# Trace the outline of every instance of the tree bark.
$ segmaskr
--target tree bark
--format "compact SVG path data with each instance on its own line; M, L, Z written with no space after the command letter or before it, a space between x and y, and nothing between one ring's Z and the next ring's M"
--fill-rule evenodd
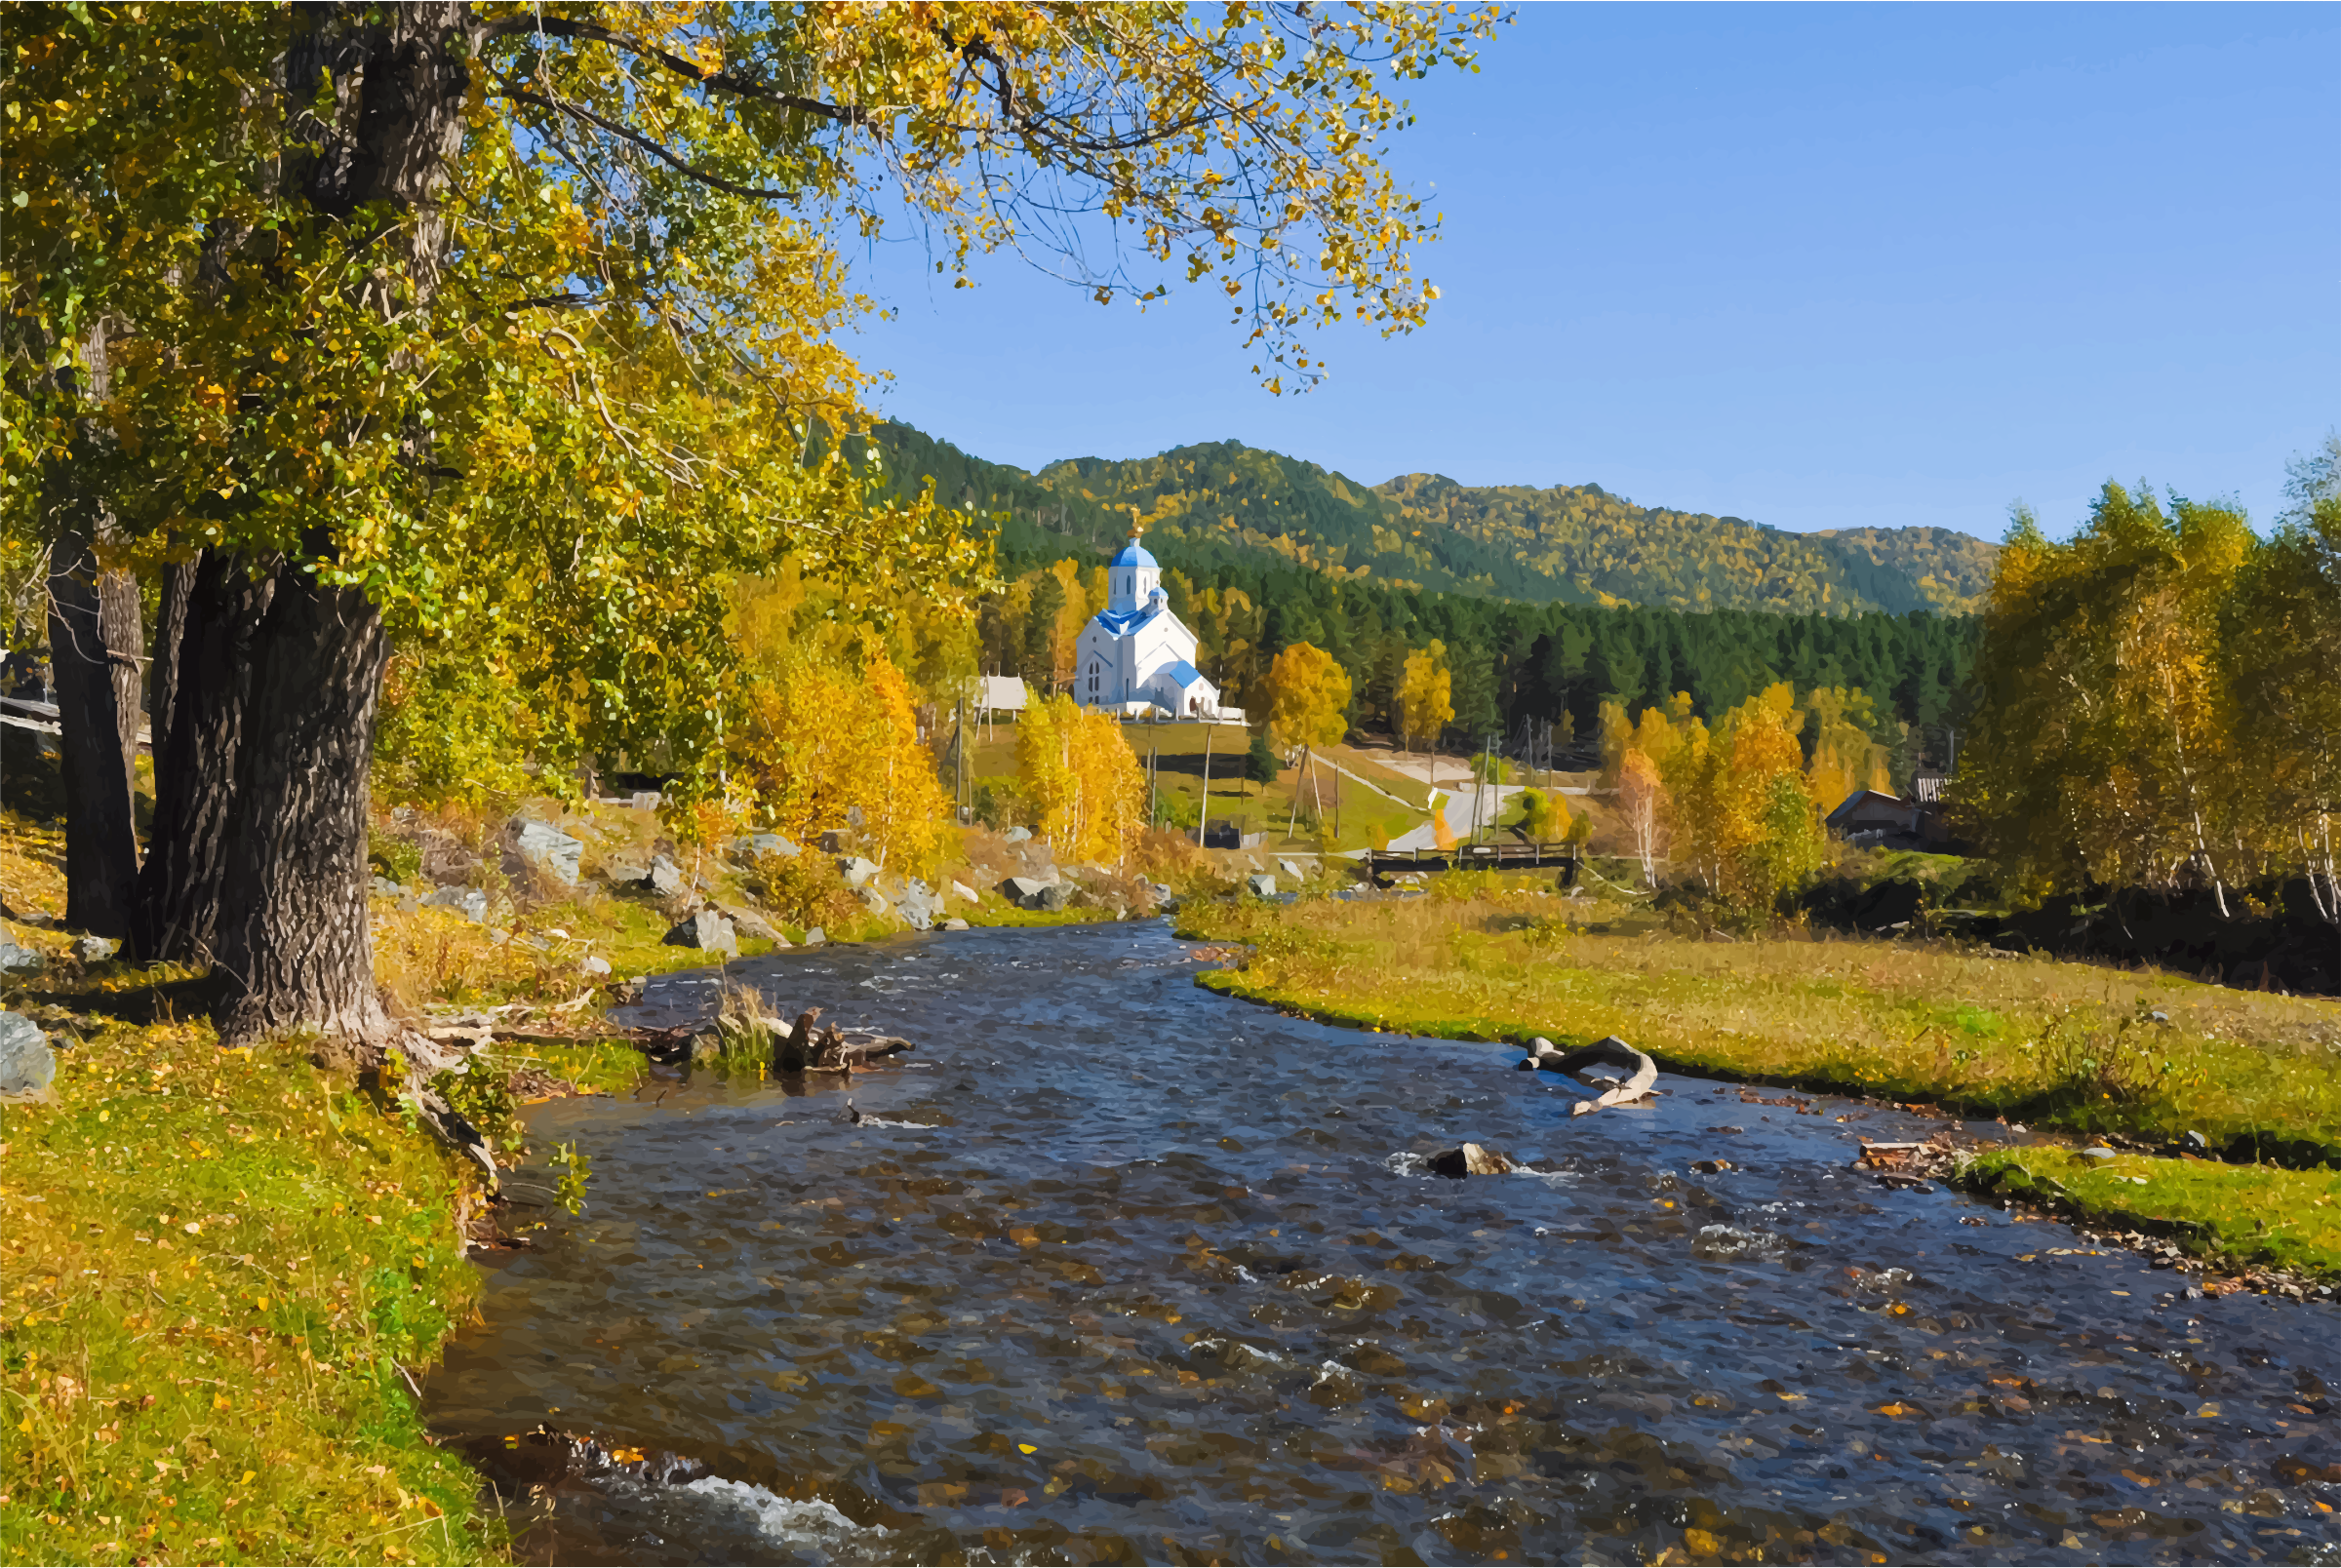
M148 719L152 754L156 761L159 781L161 760L166 752L179 683L179 653L196 573L195 561L173 562L164 568L147 689Z
M143 960L209 962L215 956L227 840L241 803L236 778L247 738L249 698L261 625L274 593L273 562L254 570L234 556L207 549L188 568L182 629L174 654L169 722L157 726L155 815L150 848L140 879L131 944Z
M238 804L225 838L212 949L221 1039L231 1041L309 1026L363 1054L389 1042L397 1032L374 986L365 874L371 749L387 646L377 610L356 590L322 587L296 564L280 568L268 607L258 627L244 712L246 737L235 765Z
M68 926L114 938L128 934L139 862L133 804L140 684L139 653L143 645L141 608L136 578L126 571L99 569L89 532L70 526L56 532L51 550L49 629L60 727L60 763L67 806L66 864Z

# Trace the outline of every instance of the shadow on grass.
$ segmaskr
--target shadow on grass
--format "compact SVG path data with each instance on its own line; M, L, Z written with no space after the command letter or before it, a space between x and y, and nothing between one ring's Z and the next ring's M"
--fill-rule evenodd
M208 973L189 974L182 965L158 965L150 972L111 962L98 966L84 987L73 989L28 988L17 994L18 1000L141 1027L208 1019L219 994L217 981Z

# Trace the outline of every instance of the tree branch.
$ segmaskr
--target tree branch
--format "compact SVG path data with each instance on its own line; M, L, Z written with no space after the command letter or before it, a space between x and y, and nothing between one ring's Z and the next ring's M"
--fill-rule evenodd
M692 82L845 124L859 125L869 123L868 111L858 106L834 104L774 90L751 79L727 71L709 72L695 62L592 23L564 19L515 15L488 28L489 38L522 35L538 35L609 44L638 58L650 59Z
M516 101L528 103L584 122L650 154L695 181L745 198L798 204L802 198L801 192L742 184L694 166L652 138L578 104L530 92L502 77L504 93Z

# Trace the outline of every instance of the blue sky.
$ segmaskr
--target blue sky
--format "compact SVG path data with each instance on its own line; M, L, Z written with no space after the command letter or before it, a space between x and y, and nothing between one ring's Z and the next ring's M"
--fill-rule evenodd
M1199 287L1146 309L1102 306L1002 256L978 264L972 291L935 286L922 243L884 244L858 261L860 284L899 314L861 333L864 362L896 374L880 407L976 454L1031 468L1064 455L1132 456L1224 437L1295 454L1370 483L1417 470L1474 483L1599 483L1641 503L1738 515L1788 529L1935 524L1996 538L2018 496L2066 532L2106 477L2242 499L2263 529L2280 509L2283 466L2341 419L2341 6L1530 6L1484 51L1482 71L1413 85L1418 125L1392 139L1390 163L1446 215L1442 238L1416 258L1444 294L1427 328L1401 340L1338 327L1321 335L1333 379L1314 394L1277 399L1254 386L1239 337Z

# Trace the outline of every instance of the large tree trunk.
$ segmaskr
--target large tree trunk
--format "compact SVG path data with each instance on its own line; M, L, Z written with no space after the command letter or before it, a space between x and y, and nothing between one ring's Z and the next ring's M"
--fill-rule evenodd
M238 802L225 842L213 956L220 1035L228 1042L302 1025L362 1052L388 1042L397 1033L374 985L367 904L368 781L377 707L388 648L377 612L359 591L320 587L311 575L292 564L281 568L256 638L236 774Z
M102 322L92 327L82 342L82 366L57 371L59 389L93 411L79 418L70 448L48 464L43 511L49 542L49 633L61 733L60 764L66 803L67 924L108 937L127 933L139 862L133 804L143 643L140 598L136 579L127 571L102 569L95 546L115 531L102 482L117 454L111 426L94 412L110 395L110 329Z
M156 799L151 846L139 882L133 946L143 959L210 961L215 954L230 828L242 806L237 777L248 730L248 707L261 625L274 594L273 562L252 570L237 557L207 549L189 568L180 633L173 655L169 720L156 723Z
M56 535L51 552L49 629L61 733L60 762L67 810L66 855L67 925L106 936L127 935L139 864L133 806L140 686L139 651L143 645L141 608L137 581L128 571L99 569L88 533L70 528Z
M353 1060L367 1057L396 1035L374 985L366 903L367 780L386 646L377 611L356 591L321 588L298 562L252 562L206 551L191 573L171 715L157 761L156 844L142 877L138 948L144 956L209 961L214 975L216 1020L228 1042L297 1027L314 1027Z

